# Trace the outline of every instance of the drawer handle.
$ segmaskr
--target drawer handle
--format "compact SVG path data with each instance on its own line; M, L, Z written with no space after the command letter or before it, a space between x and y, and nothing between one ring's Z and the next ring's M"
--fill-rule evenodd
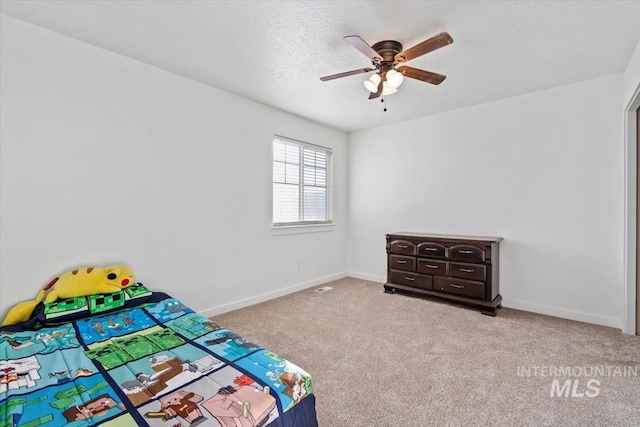
M464 254L471 254L474 252L470 250L459 250L459 253Z
M461 268L459 269L461 272L470 273L474 272L474 270L470 269Z
M436 265L431 265L427 264L426 267L432 269L437 269L440 268Z
M426 248L422 248L426 251L437 251L437 248L436 248L424 247Z
M411 281L415 281L415 278L405 276L405 279Z
M395 261L399 264L405 264L408 262L405 260L397 260Z
M398 248L402 249L406 249L409 247L406 245L397 245Z
M451 284L449 284L450 286L451 287L459 289L463 289L465 287L462 285L458 285L449 283Z

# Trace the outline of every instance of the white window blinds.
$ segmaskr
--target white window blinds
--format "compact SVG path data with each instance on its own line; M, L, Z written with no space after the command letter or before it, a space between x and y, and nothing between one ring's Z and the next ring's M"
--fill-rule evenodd
M284 226L314 224L328 224L332 222L331 167L331 149L276 136L273 142L273 226Z

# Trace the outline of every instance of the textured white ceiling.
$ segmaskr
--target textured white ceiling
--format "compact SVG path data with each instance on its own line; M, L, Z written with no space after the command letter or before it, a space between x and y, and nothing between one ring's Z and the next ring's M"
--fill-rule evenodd
M0 12L77 39L205 83L209 85L348 132L441 112L624 71L640 35L640 1L123 1L17 1L1 0ZM322 76L370 66L368 59L341 38L355 33L372 45L379 40L394 39L408 48L442 31L448 31L454 39L453 44L411 61L407 65L448 75L439 87L407 78L397 93L387 97L388 112L384 112L379 100L367 100L369 92L362 85L365 74L324 82L318 80Z

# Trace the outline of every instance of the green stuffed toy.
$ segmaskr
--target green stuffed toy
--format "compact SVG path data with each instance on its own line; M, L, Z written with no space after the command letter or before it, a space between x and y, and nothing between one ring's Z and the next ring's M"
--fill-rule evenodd
M114 267L98 268L90 267L72 271L55 278L42 289L35 300L20 302L11 309L4 320L2 326L13 325L28 320L37 304L43 301L47 303L62 299L99 294L114 293L135 283L135 276L132 270L123 266L112 266Z

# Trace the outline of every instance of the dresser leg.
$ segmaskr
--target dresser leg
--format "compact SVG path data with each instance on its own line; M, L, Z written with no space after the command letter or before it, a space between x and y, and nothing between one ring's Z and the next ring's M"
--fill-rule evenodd
M394 294L395 289L391 287L389 287L385 285L384 288L384 293L390 294Z
M491 308L487 309L482 309L481 312L484 315L495 317L497 313L496 312L496 308Z

